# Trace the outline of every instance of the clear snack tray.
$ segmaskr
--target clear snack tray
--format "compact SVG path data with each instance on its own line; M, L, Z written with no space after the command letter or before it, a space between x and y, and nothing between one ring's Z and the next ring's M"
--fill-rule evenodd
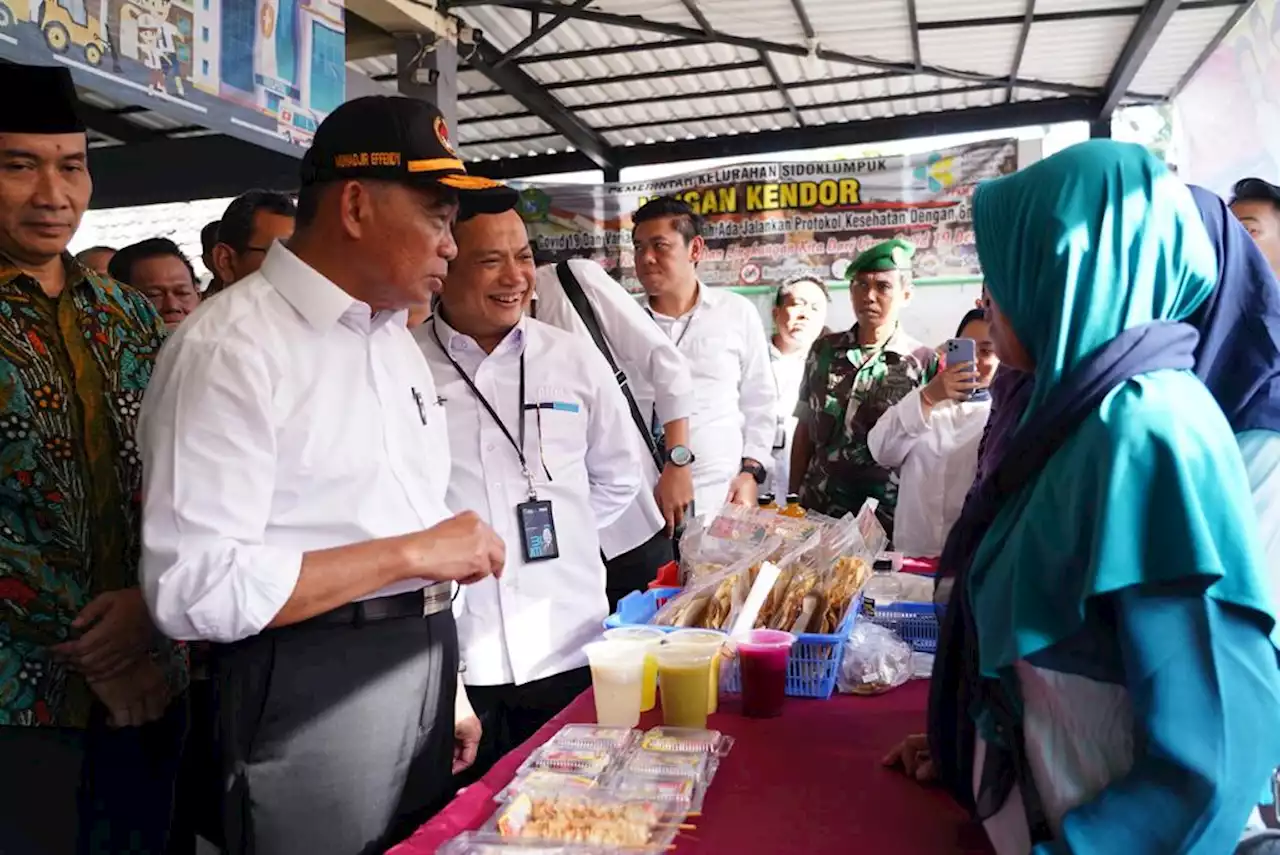
M570 724L563 727L547 744L564 748L592 750L599 749L620 753L626 751L639 736L639 732L628 728L585 724Z
M663 852L678 833L689 809L685 806L668 800L648 798L629 798L615 793L597 792L589 794L536 794L522 793L500 806L483 830L496 833L505 839L623 848L633 852Z
M605 850L597 847L550 842L524 841L506 839L496 834L479 832L467 832L447 842L437 851L437 855L604 855Z
M727 755L734 743L734 739L717 731L685 728L660 726L647 731L640 739L640 749L653 752L674 753L701 753L721 757Z
M621 772L611 780L608 790L622 797L666 801L677 805L689 812L700 812L707 788L706 783L681 775L655 775L636 773Z
M535 751L521 767L520 772L532 770L543 770L598 779L604 774L621 754L621 752L600 748L568 748L548 743Z
M626 759L622 768L622 773L646 775L677 776L700 782L709 780L712 755L707 752L681 753L640 748Z

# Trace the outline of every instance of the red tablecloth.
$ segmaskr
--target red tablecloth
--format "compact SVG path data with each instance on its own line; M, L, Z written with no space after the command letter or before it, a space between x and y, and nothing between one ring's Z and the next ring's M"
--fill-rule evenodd
M678 837L676 855L815 853L863 851L915 855L989 852L981 832L966 823L963 813L941 792L919 786L901 774L880 767L882 756L908 732L922 730L927 684L919 681L885 695L869 698L839 696L827 701L789 699L784 716L769 720L746 719L737 714L737 699L727 698L708 726L734 736L738 743L721 766L706 799L701 816L693 819L698 829ZM481 781L465 790L443 811L387 855L427 855L460 832L480 827L494 811L493 795L503 788L526 757L568 722L594 722L593 699L588 691L524 745L501 760ZM660 724L660 714L647 714L641 727Z

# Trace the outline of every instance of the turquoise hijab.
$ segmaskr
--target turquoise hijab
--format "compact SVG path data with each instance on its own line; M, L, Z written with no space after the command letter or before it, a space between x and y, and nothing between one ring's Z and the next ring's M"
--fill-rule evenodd
M1210 393L1191 372L1163 370L1144 374L1116 386L1028 484L1008 500L978 548L968 582L984 674L995 677L1016 662L1070 637L1083 626L1088 600L1140 584L1186 583L1212 597L1253 610L1276 641L1250 490L1233 432ZM1156 321L1177 322L1189 317L1213 291L1217 273L1216 255L1189 190L1140 146L1093 140L1071 148L1015 174L980 185L973 201L977 248L990 293L1035 364L1035 385L1023 423L1075 367L1121 333Z

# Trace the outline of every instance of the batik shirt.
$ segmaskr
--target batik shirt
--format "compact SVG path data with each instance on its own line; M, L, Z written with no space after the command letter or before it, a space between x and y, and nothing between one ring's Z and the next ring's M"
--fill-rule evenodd
M813 443L813 452L801 485L800 499L805 508L836 517L857 512L868 497L879 500L878 514L887 531L892 533L892 517L897 497L897 481L892 472L875 461L867 445L868 434L883 413L931 376L934 360L931 351L898 329L882 347L859 347L856 327L821 338L809 354L801 383L796 416L806 426Z
M151 304L139 293L89 271L67 256L67 283L59 298L48 297L37 282L0 257L0 725L86 726L92 696L85 679L53 660L49 647L72 639L71 622L97 594L138 585L141 463L134 442L135 421L165 328ZM168 671L174 693L186 686L184 650L159 640L154 655Z

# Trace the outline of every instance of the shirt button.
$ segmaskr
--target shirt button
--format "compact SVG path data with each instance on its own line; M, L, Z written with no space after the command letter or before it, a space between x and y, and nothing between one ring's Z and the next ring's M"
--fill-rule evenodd
M488 445L486 450L489 452L493 452L495 451L495 447L493 444L489 444L491 445Z

